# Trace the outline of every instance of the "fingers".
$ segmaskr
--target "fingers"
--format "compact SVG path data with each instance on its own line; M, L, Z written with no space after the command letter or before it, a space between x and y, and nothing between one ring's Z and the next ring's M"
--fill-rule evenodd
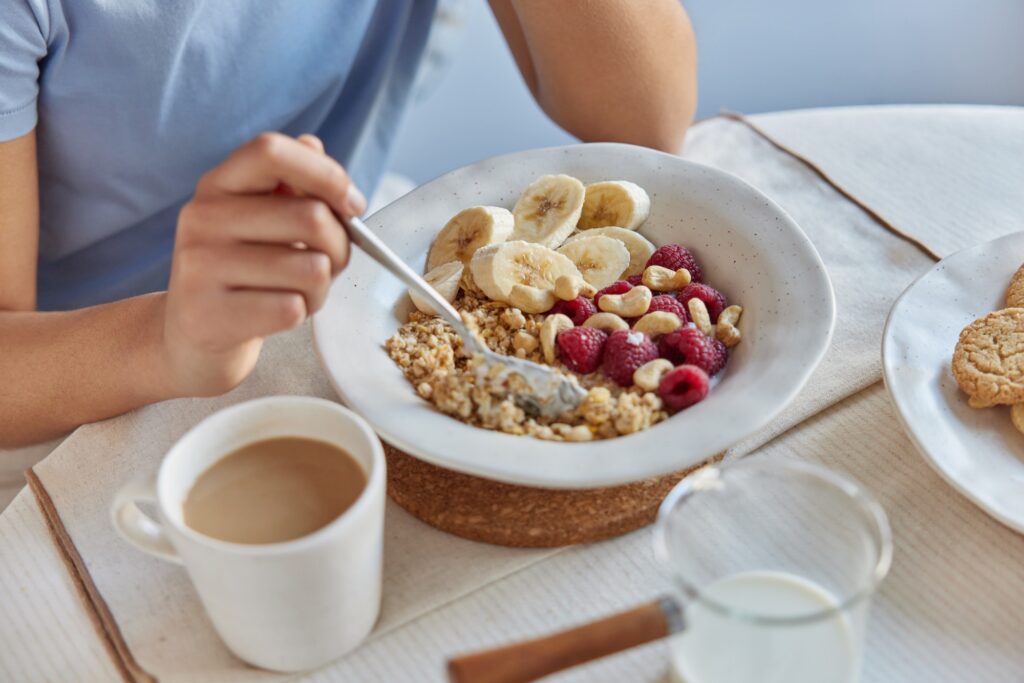
M325 153L325 148L322 141L317 136L310 134L303 134L298 137L297 140L314 150L322 154Z
M325 149L321 140L317 137L311 134L303 134L298 137L297 140L314 150L320 153L325 153ZM274 194L288 196L301 196L301 193L286 184L282 183L274 190Z
M311 314L321 307L326 297L331 281L330 259L322 252L296 249L284 246L245 244L205 246L180 249L174 273L184 288L195 298L207 295L212 287L214 291L247 289L298 293L303 298L305 314Z
M168 296L169 329L179 330L186 347L235 354L236 358L258 352L259 344L247 344L270 334L295 327L324 304L332 277L348 263L349 243L340 216L350 217L365 212L366 202L339 164L324 153L323 144L313 135L297 139L278 134L263 134L235 151L227 160L200 180L194 197L180 212Z
M249 290L237 290L222 292L223 301L219 307L222 323L232 334L243 340L258 337L264 337L274 333L291 329L302 323L309 315L304 298L299 293L291 292Z
M205 351L215 353L237 349L238 345L251 340L296 327L304 321L308 315L305 300L298 292L259 290L231 290L220 287L203 290L203 296L194 298L177 313L177 321L192 342Z
M336 274L344 268L349 258L349 244L345 230L335 215L325 203L317 199L273 196L244 197L222 196L191 203L183 209L179 227L179 240L183 246L205 243L271 243L293 246L298 242L310 250L325 253L331 262L330 274Z
M220 279L230 289L251 289L293 291L301 294L304 298L307 315L320 309L326 297L332 278L330 259L321 252L266 245L236 245L229 247L209 249L209 257L217 263Z
M197 188L197 196L219 193L224 194L255 194L273 192L282 182L294 192L313 196L324 201L335 211L347 217L359 215L366 209L366 199L352 183L348 175L339 163L319 150L309 136L302 141L277 133L263 133L239 148L220 165L203 177Z

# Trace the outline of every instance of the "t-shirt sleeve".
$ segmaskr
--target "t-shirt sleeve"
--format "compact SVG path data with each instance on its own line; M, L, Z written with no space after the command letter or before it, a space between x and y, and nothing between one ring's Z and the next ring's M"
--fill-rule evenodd
M47 43L38 8L33 8L31 0L0 0L0 142L20 137L33 129L37 121L37 100L39 88L39 63L47 53Z

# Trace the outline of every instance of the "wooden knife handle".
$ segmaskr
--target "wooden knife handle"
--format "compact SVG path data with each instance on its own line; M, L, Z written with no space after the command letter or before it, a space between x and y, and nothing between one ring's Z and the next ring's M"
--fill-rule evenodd
M665 637L681 628L682 615L675 603L668 597L584 625L531 640L461 656L448 661L448 672L451 683L525 683L567 668Z

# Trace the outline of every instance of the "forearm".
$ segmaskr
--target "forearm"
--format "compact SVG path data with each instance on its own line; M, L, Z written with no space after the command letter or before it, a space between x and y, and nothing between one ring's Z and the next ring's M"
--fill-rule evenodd
M55 313L23 312L0 312L0 447L11 447L44 440L63 434L82 424L108 418L146 404L173 397L173 384L166 376L167 364L163 357L163 310L165 295L161 293L142 296L81 310Z
M584 141L622 141L677 153L696 109L696 42L689 19L678 0L558 0L490 0L520 68L537 101L555 122Z

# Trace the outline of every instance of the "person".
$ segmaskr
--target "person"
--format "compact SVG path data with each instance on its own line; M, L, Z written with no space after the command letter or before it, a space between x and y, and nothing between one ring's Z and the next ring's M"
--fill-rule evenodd
M264 337L297 326L322 305L332 278L343 269L350 253L341 218L360 214L386 163L388 140L393 138L429 33L435 0L359 0L138 3L127 0L5 0L0 9L0 448L51 439L78 426L168 398L218 395L236 386L254 368ZM687 15L678 0L490 0L491 8L526 84L549 117L579 140L627 142L677 152L696 108L695 40Z

